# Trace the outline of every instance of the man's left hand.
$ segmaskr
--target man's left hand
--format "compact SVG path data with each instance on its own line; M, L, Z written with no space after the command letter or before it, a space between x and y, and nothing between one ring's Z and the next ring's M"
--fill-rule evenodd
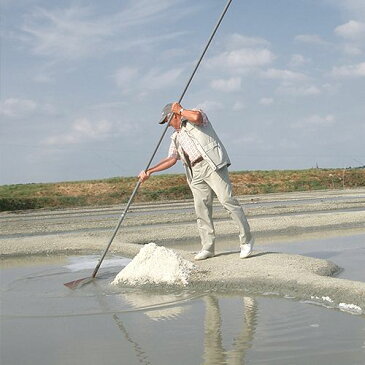
M179 103L176 102L172 104L171 109L172 112L178 114L180 114L180 109L181 111L182 107Z
M138 176L140 182L142 183L147 180L150 176L150 172L148 170L146 171L143 170L143 172L142 170Z

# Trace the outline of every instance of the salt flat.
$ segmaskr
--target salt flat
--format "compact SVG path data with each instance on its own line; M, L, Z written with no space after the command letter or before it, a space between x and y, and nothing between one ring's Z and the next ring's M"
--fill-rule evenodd
M280 295L310 300L314 298L325 301L332 305L351 304L365 310L365 283L331 277L341 270L338 266L327 260L313 258L299 255L261 251L258 244L252 256L246 260L239 259L238 252L219 250L214 258L196 263L197 267L189 282L190 287L212 290L244 290L259 293L271 292ZM253 233L258 237L284 234L299 235L304 233L336 230L350 233L354 230L365 230L365 189L325 192L276 194L260 196L242 198ZM115 214L105 214L105 207L99 213L94 208L91 212L83 208L79 210L26 212L19 214L2 213L0 217L2 228L0 237L1 257L9 257L36 254L53 254L98 253L104 249L110 235L110 230L116 222ZM135 257L144 243L154 242L159 245L170 244L175 241L184 242L195 239L198 234L195 225L191 202L180 204L178 202L138 206L130 215L127 224L121 228L110 251L130 257ZM232 237L236 230L234 225L223 210L216 213L216 229L218 237ZM193 252L182 249L181 243L177 252L188 260L193 261Z

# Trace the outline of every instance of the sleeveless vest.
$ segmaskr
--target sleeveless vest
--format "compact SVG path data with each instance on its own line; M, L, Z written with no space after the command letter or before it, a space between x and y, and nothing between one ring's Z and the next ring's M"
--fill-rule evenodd
M208 162L213 171L219 170L220 168L231 165L231 163L226 150L213 128L210 122L208 121L207 125L201 126L184 120L181 129L185 131L194 143L204 160ZM185 168L188 180L191 181L192 173L189 165L185 158L183 150L177 140L177 133L172 138L175 144L177 150Z

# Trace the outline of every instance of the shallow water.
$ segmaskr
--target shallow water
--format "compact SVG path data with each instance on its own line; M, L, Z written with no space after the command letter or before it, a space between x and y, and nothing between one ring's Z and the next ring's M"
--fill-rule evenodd
M336 237L331 236L327 237L322 237L314 240L312 239L308 239L298 240L298 236L295 242L277 242L274 244L261 244L258 249L268 250L275 252L283 252L291 254L299 254L307 256L329 260L335 263L344 270L337 276L346 279L361 281L365 282L365 270L364 266L365 258L365 233L360 233L351 235Z
M268 295L262 296L245 293L224 293L183 291L165 293L151 292L146 290L111 287L109 283L119 271L130 260L118 257L109 257L103 264L99 280L73 291L63 286L62 283L89 276L98 257L90 256L77 257L47 257L3 260L1 272L2 304L1 314L2 320L1 361L5 365L31 364L129 364L304 364L363 364L365 357L365 318L307 303Z

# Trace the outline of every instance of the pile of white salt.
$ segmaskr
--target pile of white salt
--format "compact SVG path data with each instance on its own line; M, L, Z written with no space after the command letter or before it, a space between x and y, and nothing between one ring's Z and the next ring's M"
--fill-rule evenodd
M184 259L173 250L158 246L154 243L149 243L143 247L140 251L128 265L120 271L113 281L112 285L125 284L136 286L147 284L158 284L162 283L169 284L180 284L187 285L191 272L196 268L194 264Z

